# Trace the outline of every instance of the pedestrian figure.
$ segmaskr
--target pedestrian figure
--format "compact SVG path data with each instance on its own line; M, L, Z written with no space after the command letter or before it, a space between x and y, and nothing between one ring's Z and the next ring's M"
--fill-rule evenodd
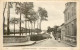
M62 39L58 38L58 42L60 42L60 40Z

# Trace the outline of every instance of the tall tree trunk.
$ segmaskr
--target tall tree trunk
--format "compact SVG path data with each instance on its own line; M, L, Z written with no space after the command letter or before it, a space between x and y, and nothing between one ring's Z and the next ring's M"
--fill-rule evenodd
M14 36L15 34L15 21L14 22ZM15 18L13 19L15 20Z
M10 35L9 24L10 12L10 8L9 3L8 1L8 6L7 17L7 35Z
M27 33L27 20L26 22L26 35Z
M38 27L39 25L37 20L37 30L38 28L39 29ZM38 30L37 31L37 35L38 34Z
M34 22L34 35L35 33L35 20Z
M21 12L20 14L20 36L21 34Z
M38 20L37 22L37 29L38 27Z
M26 18L25 20L25 34L26 32Z
M32 21L31 24L31 34L32 36L32 31L33 27L32 26Z
M42 22L40 18L40 31L41 29L41 22Z
M26 30L25 31L27 35L27 22L25 18L25 28Z
M7 3L7 1L4 6L5 6L3 12L3 35L5 35L5 28L4 30L5 26L5 16L4 15Z
M28 28L29 34L30 36L30 31L29 22L28 20Z
M28 26L28 21L26 21L26 35L28 31L28 27L27 24Z

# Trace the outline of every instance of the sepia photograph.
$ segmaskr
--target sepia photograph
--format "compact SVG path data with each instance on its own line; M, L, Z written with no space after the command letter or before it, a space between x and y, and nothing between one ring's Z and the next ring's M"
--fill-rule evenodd
M70 2L64 1L66 2L62 1L64 2L4 2L3 5L3 47L29 47L27 46L32 47L77 47L77 2Z

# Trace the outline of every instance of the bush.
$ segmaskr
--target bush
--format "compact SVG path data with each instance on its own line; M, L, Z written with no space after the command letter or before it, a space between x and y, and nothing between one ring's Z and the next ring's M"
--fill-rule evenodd
M31 41L36 41L43 40L44 39L42 35L43 34L38 34L36 35L31 35L30 38Z
M50 38L52 37L48 34L38 34L36 35L31 35L30 38L31 41L37 41L49 38Z
M44 39L45 37L45 39L48 38L53 38L48 34L44 34L42 35Z

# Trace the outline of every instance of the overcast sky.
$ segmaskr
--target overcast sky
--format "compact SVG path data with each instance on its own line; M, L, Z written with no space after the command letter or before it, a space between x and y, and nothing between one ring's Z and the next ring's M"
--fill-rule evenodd
M48 21L43 21L42 24L42 29L47 29L48 26L53 27L55 25L62 25L60 24L64 23L64 16L63 12L65 9L65 3L67 2L34 2L34 9L36 9L37 11L38 7L46 8L45 9L47 10L48 14Z
M55 25L62 25L60 24L64 23L64 16L63 12L65 9L65 3L67 2L63 2L59 1L60 2L34 2L34 8L36 12L38 9L38 7L41 7L46 9L48 13L48 21L43 21L42 23L42 27L43 31L45 28L46 30L48 26L53 27ZM10 17L21 17L19 15L15 15L15 8L11 8L10 12L10 14L11 12ZM10 25L10 29L13 28L14 29L13 25ZM19 28L19 25L16 25L16 29ZM23 28L25 26L23 23ZM6 12L7 12L7 11L6 10ZM5 13L5 15L6 15L6 14Z

